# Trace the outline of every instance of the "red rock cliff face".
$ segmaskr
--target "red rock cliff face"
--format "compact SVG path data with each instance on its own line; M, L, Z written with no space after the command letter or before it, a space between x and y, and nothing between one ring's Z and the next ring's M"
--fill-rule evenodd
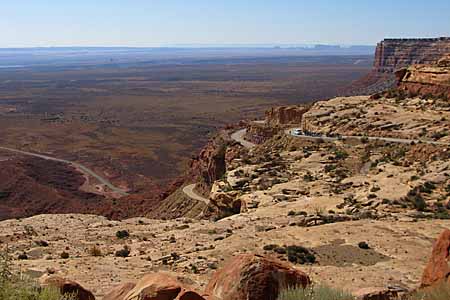
M391 73L397 69L415 64L435 64L441 58L450 52L450 37L443 37L441 38L419 39L385 39L377 45L375 56L374 68L376 72L384 72Z
M424 64L429 65L436 64L438 60L450 52L450 37L443 37L441 38L409 39L386 39L378 43L375 54L374 65L373 70L368 74L362 78L355 81L349 86L343 89L342 95L371 95L395 87L395 79L394 72L399 69L417 64Z
M209 142L202 150L198 156L194 158L191 162L190 168L190 172L189 177L197 179L209 186L211 186L214 181L218 179L225 173L226 169L226 163L225 158L226 152L229 142L222 137L221 136L217 136Z
M301 124L302 120L303 114L308 111L308 106L279 106L281 107L276 107L269 109L266 113L266 123L273 126L282 125L297 124Z
M450 99L450 55L438 60L438 63L431 65L414 65L396 72L398 83L398 88L412 95L431 96L438 97L444 99Z

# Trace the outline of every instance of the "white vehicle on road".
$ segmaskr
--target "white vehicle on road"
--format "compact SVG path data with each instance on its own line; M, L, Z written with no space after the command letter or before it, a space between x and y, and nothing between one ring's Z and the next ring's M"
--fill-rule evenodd
M292 135L303 135L303 131L299 129L293 129L292 131Z

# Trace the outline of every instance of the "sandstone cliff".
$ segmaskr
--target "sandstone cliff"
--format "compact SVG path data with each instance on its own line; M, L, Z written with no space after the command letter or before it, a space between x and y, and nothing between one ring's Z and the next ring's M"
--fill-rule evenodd
M301 124L303 114L307 112L309 108L306 106L279 106L281 107L276 107L269 109L266 113L266 123L273 126L281 125L296 124Z
M419 39L385 39L377 45L375 56L374 69L378 72L386 72L391 73L397 69L402 67L406 67L415 64L434 64L442 57L450 52L450 38L446 37L439 38Z
M442 37L440 38L410 39L386 39L377 44L375 55L373 70L368 74L362 78L355 81L348 87L343 90L342 95L369 95L395 87L395 78L394 73L396 70L418 64L432 65L437 63L442 57L450 53L450 37Z
M398 85L399 89L413 95L430 96L446 99L450 99L450 55L449 55L439 60L436 64L430 65L414 65L396 72L398 79Z

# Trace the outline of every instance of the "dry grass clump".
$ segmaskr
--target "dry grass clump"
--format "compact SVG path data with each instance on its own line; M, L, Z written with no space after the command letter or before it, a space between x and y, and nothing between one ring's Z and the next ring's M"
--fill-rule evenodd
M287 289L281 292L277 300L351 300L355 299L351 294L341 290L335 289L323 284L315 284L305 288L302 287Z
M62 295L57 288L42 288L35 282L23 276L15 274L11 271L11 259L7 251L0 251L0 299L3 300L74 300L75 298L69 295Z

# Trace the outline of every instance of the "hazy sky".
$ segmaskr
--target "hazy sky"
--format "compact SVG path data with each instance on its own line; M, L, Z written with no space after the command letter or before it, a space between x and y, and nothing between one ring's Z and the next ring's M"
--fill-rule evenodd
M430 37L450 35L450 0L193 0L0 0L0 47L35 46L156 46L172 44L264 44L280 43L285 44L318 43L357 44L374 44L385 37Z

